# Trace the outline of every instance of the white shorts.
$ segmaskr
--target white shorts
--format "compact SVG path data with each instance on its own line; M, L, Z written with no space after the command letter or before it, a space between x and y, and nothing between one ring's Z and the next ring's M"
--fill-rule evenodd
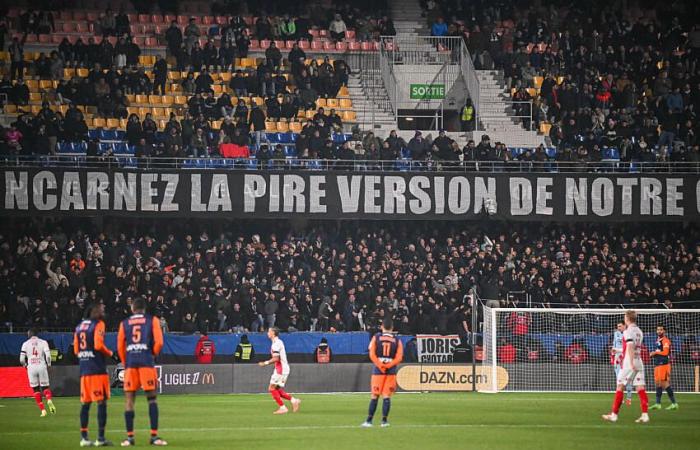
M30 387L35 388L41 386L49 386L49 379L48 370L46 366L39 366L36 365L32 366L27 366L27 373Z
M275 385L280 387L284 387L286 383L289 374L280 374L276 372L273 372L273 373L270 380L270 385Z
M639 370L633 367L629 368L623 368L618 372L617 379L617 384L627 386L631 382L633 386L645 386L645 376L643 364Z

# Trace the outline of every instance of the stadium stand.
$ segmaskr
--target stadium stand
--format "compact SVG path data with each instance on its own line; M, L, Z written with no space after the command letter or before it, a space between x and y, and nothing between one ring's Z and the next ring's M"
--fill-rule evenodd
M142 294L173 331L223 331L240 326L252 330L271 321L283 329L352 331L379 320L385 314L393 314L401 333L461 333L462 300L472 287L477 288L482 298L498 300L505 306L521 303L526 292L534 305L610 307L621 304L662 304L668 307L700 307L700 268L697 261L699 232L697 225L552 225L491 223L487 235L481 225L457 225L446 223L344 223L334 230L320 223L300 235L278 221L244 221L204 225L193 233L188 222L158 223L116 220L104 225L75 219L39 220L7 223L0 241L0 323L60 328L76 324L85 305L98 300L108 305L110 328L126 315L130 299ZM188 312L195 321L182 322Z

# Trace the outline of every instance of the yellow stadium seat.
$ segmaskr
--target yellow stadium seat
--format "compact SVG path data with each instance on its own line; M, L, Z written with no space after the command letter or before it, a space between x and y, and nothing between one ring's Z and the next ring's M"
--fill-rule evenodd
M537 76L533 77L533 84L535 88L539 90L541 88L544 78L540 76Z
M77 75L80 77L87 77L89 72L88 69L84 68L78 68L76 71Z
M300 133L302 129L302 127L301 123L297 122L290 122L289 125L289 130L292 132L296 133Z
M42 94L40 93L36 93L32 92L31 94L30 92L30 101L33 102L41 102L42 98Z
M253 102L255 102L255 104L259 106L263 106L264 105L264 101L263 98L259 97L253 97Z
M135 102L139 104L148 104L148 96L146 95L136 95Z
M3 111L6 114L13 114L17 113L17 107L18 106L9 104L4 106Z
M167 119L158 119L157 121L159 129L162 130L166 127L169 120Z
M138 117L139 113L139 108L137 107L127 107L127 111L128 115L136 114Z
M119 128L122 129L126 129L128 120L123 118L122 118L120 119L119 120Z
M240 63L240 67L245 68L250 67L254 67L256 66L256 62L254 58L241 58Z
M120 120L115 118L108 118L106 121L106 126L109 128L119 128L120 126Z
M145 117L147 113L152 113L151 108L147 107L140 107L138 108L139 114L138 112L139 117Z
M219 130L221 127L222 121L220 120L213 120L211 124L211 128L215 130Z
M172 81L177 81L182 79L181 74L179 71L169 71L168 74L167 78Z
M352 100L348 99L339 99L339 107L343 109L348 109L352 108Z
M126 98L127 100L130 104L135 102L136 97L135 94L126 94Z
M221 81L228 83L231 79L231 73L227 72L222 72L220 75Z
M337 95L339 97L340 97L344 98L349 97L349 91L347 87L342 85Z
M177 95L176 97L175 95L174 103L177 105L185 105L187 102L187 97L185 96Z
M148 98L148 103L151 104L161 104L161 96L159 95L149 95Z
M91 125L95 128L105 128L107 124L105 119L103 118L94 118L93 121L93 125Z
M276 124L276 128L278 132L285 132L289 131L289 124L286 122L277 122Z
M170 91L174 93L181 92L183 91L182 86L181 84L177 83L172 83L170 86Z
M174 97L170 95L164 95L162 96L161 97L161 102L162 104L167 106L172 105L174 101Z
M356 113L353 111L344 111L343 114L343 120L347 121L348 122L355 122L357 119Z
M339 104L339 100L334 98L330 99L331 98L327 99L327 107L330 108L338 108Z
M71 78L75 76L76 72L76 70L72 68L64 68L64 78Z
M277 132L276 123L271 121L266 121L265 123L266 131L269 132Z
M0 60L5 61L10 61L10 55L8 51L0 51Z
M37 80L25 80L25 83L30 91L31 92L37 92L39 88L39 84Z
M319 98L316 100L316 104L317 108L321 108L321 107L325 108L327 105L327 100L324 98Z
M552 124L546 122L542 122L541 124L540 122L540 133L546 136L549 135L550 131L552 127Z
M211 86L211 87L215 94L221 94L223 90L221 85L215 84Z

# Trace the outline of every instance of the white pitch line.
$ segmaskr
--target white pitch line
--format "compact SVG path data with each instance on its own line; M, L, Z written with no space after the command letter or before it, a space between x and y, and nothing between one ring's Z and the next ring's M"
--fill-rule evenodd
M466 429L493 428L512 429L525 428L530 429L534 428L543 429L599 429L603 428L610 429L628 428L643 429L647 428L660 429L676 429L682 427L666 425L649 425L621 424L541 424L537 425L531 424L410 424L392 425L391 428L406 429ZM168 432L181 432L186 433L199 432L203 433L241 430L264 431L303 431L337 429L360 429L360 425L330 425L326 426L302 425L303 426L261 427L214 427L208 428L204 427L198 428L160 428L159 431ZM0 432L0 436L41 434L76 433L76 430L36 430L29 432ZM107 432L119 433L124 429L111 429Z

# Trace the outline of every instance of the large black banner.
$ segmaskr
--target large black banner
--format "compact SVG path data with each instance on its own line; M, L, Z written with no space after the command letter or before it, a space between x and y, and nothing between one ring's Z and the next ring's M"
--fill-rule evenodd
M490 216L504 220L619 221L697 220L700 216L700 179L697 175L543 174L461 174L434 172L426 173L320 172L265 172L172 170L144 171L114 170L17 169L0 171L2 215L22 215L41 214L142 216L159 217L282 218L303 217L313 219L423 219L468 220Z

